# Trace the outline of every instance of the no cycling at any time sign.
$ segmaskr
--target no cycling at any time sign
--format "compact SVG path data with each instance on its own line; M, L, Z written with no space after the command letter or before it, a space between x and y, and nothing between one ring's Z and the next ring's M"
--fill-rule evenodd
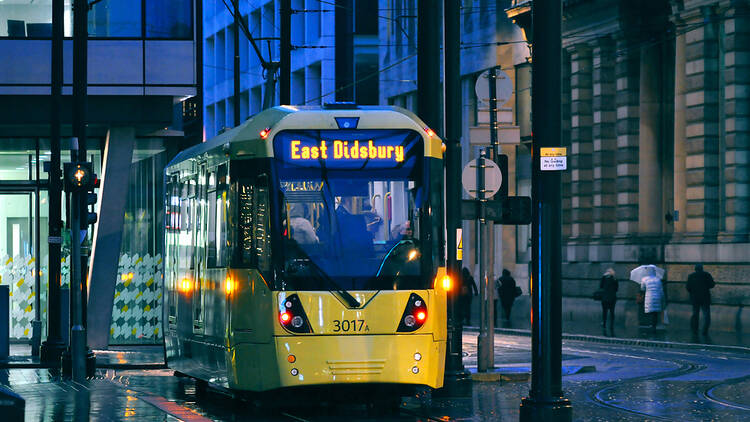
M540 150L540 170L545 171L553 171L566 170L567 166L566 147L542 147Z

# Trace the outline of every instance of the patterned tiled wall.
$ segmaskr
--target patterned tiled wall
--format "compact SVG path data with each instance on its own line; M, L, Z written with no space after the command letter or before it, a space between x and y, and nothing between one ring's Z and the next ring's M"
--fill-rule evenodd
M148 344L161 342L162 337L161 327L162 307L163 262L160 253L153 257L148 254L142 256L124 254L120 257L110 333L110 344Z

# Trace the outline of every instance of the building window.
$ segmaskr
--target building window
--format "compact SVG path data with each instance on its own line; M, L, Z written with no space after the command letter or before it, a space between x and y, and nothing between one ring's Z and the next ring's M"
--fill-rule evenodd
M146 38L185 39L193 39L193 31L192 0L150 0L145 2L146 18Z
M16 0L8 2L9 1L0 2L0 37L25 38L51 38L52 30L52 0ZM70 4L66 2L64 16L64 32L65 36L72 36L72 17Z
M191 0L101 0L91 6L87 16L89 37L94 38L139 38L144 37L152 39L193 39L193 4ZM0 1L0 37L50 39L52 35L52 0L14 0L10 1ZM72 25L73 19L72 4L74 0L66 0L64 7L64 36L70 38L73 34Z
M141 3L130 0L104 0L95 4L88 13L88 32L90 37L140 37L142 32L141 29Z
M378 2L369 0L355 0L355 34L360 35L378 35Z

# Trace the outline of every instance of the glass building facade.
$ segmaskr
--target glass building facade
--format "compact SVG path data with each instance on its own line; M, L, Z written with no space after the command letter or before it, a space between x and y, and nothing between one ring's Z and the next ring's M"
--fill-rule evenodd
M31 335L32 321L39 317L42 322L42 334L46 333L46 293L48 289L48 251L47 242L49 217L47 178L43 163L50 160L49 140L34 138L0 138L0 283L10 287L10 338L18 340L29 339ZM63 234L61 286L68 288L68 264L70 253L70 232ZM100 173L101 165L100 140L90 139L89 144L89 156L94 165L95 172ZM70 161L69 140L63 140L65 149L61 155L61 162ZM63 221L67 218L68 200L63 193L62 198ZM86 235L91 236L91 230Z
M47 181L43 163L50 160L49 139L0 138L0 285L9 285L11 310L10 337L16 341L26 341L32 337L32 321L39 317L42 322L43 341L46 334L46 322L49 259L47 243L49 215ZM118 267L110 337L110 344L154 343L161 340L161 308L164 205L163 207L163 170L174 152L168 152L164 142L156 139L139 141L134 152L130 168L119 263ZM63 230L61 262L62 266L61 287L67 290L69 283L70 236L68 230ZM97 174L101 175L103 139L89 139L89 157ZM68 141L64 139L61 162L70 162ZM66 194L62 194L62 217L67 222L68 206ZM90 242L94 233L90 229L87 235Z
M193 0L103 0L94 4L88 14L88 32L90 38L132 38L193 40ZM52 0L5 0L0 3L0 37L42 39L51 38L52 30ZM65 0L64 13L64 36L72 37L72 0Z

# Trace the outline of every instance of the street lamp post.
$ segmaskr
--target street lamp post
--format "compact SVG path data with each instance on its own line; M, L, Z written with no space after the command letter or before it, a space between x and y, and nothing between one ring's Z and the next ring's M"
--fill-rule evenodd
M572 409L570 402L563 397L561 384L561 172L556 170L542 171L540 154L543 147L561 147L562 112L561 108L562 86L562 47L561 38L562 16L562 3L558 0L534 0L532 7L532 25L533 37L532 60L532 248L531 294L532 368L530 394L521 401L520 421L571 421Z

